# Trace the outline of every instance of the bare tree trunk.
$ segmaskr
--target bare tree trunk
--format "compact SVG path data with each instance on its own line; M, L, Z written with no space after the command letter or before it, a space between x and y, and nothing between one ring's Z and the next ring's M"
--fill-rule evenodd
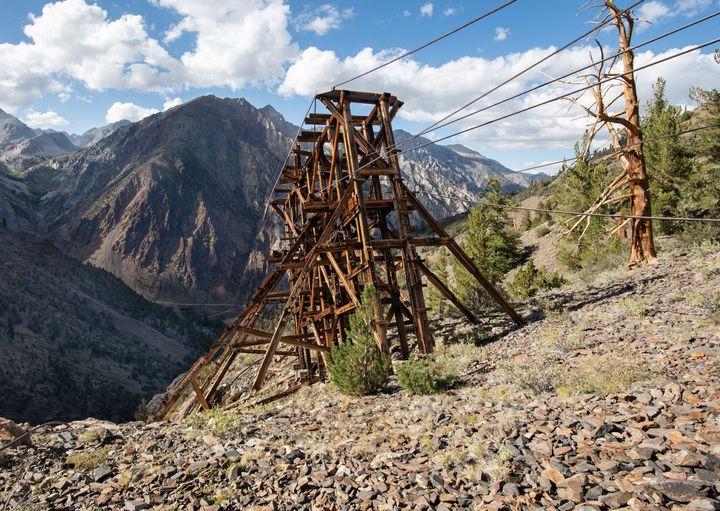
M623 155L626 159L623 165L626 169L629 180L630 202L631 216L651 216L651 205L643 146L643 137L640 124L639 104L634 74L634 51L629 51L634 21L630 12L621 13L613 0L606 0L607 7L616 15L615 22L619 36L619 49L623 54L623 71L624 93L628 137L626 146L628 150ZM629 265L633 266L643 263L651 263L656 259L651 220L634 218L631 222L631 249Z
M623 73L612 74L612 64L608 72L604 72L604 65L602 60L595 65L594 84L591 90L595 100L595 110L581 106L577 100L573 101L595 119L587 141L585 150L589 152L591 143L598 131L604 126L609 131L623 171L605 190L586 213L595 213L601 206L626 199L630 199L630 217L651 217L651 204L643 145L643 137L640 125L639 103L634 75L634 52L630 50L634 23L632 11L619 9L613 0L604 0L604 12L613 17L613 23L618 31L619 43L619 52L622 56ZM627 220L631 227L630 232L631 249L629 261L629 267L653 262L657 259L653 238L652 223L650 219L631 218ZM601 85L609 79L616 79L622 82L623 92L610 100L606 100L607 93ZM625 100L625 112L610 113L608 110L613 103L621 98ZM590 217L581 215L572 227L571 232L584 221L588 226ZM628 138L623 145L618 129L625 129ZM627 194L620 196L613 196L624 187ZM625 227L624 221L617 228L618 233ZM591 85L586 76L585 83ZM603 46L599 46L601 54Z

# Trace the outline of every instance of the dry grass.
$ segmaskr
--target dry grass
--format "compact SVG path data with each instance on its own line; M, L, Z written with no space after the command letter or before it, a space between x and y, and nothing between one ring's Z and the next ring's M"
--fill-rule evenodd
M600 396L616 393L625 392L635 384L649 382L657 378L656 374L639 364L636 356L631 354L619 355L597 355L585 357L579 364L570 366L557 359L544 354L526 363L511 362L500 366L500 372L507 382L536 394L557 391L562 395L583 394L592 394Z
M109 451L109 447L105 447L98 450L85 451L67 456L66 463L71 466L77 471L82 472L88 472L100 466L106 461Z
M226 439L231 438L239 434L242 429L247 423L247 418L246 414L236 411L225 411L218 408L214 408L206 412L197 414L189 418L187 422L200 428L220 438Z
M492 459L485 465L484 470L491 478L494 481L505 481L512 472L512 456L510 452L507 448L501 447Z

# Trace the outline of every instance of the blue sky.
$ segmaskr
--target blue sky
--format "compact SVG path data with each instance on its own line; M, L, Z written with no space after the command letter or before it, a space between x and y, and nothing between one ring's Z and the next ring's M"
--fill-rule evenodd
M298 124L313 93L424 42L500 4L503 0L411 2L347 1L300 2L281 0L120 0L114 1L68 0L49 2L39 0L3 1L0 10L0 106L33 126L77 132L125 117L133 120L204 94L245 98L257 106L272 104L290 121ZM406 102L396 125L414 133L588 29L596 12L578 13L585 0L520 1L444 41L346 87L393 92ZM448 142L463 143L516 169L571 154L572 143L582 134L586 121L579 110L561 102L478 130ZM720 65L714 61L712 47L640 73L638 80L642 102L649 98L651 85L660 74L667 79L669 100L688 105L688 86L716 87L720 80ZM639 8L635 44L720 9L719 0L646 0ZM478 103L487 104L588 63L590 49L585 41ZM639 66L684 48L713 39L720 33L720 17L642 49L637 56ZM571 84L557 85L428 135L438 137L565 92ZM611 52L616 46L616 34L610 30L599 33L599 41ZM620 0L621 7L633 2Z

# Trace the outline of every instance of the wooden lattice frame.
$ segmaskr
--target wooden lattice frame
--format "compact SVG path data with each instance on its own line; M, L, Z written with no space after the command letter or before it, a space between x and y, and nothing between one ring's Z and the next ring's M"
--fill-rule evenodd
M259 365L253 384L245 393L224 396L222 406L232 407L258 392L265 385L271 365L291 361L296 372L286 371L277 377L274 386L284 382L290 386L273 397L285 395L303 383L323 378L332 346L344 342L348 318L359 302L362 289L368 282L374 286L375 337L380 351L387 356L394 348L406 359L411 349L411 333L419 352L430 353L434 348L423 291L423 276L475 324L478 320L422 261L416 249L422 246L445 246L519 325L524 321L452 238L403 183L391 123L402 104L394 95L336 90L315 97L327 113L310 113L304 123L313 130L299 132L288 163L284 168L270 206L283 222L287 249L270 254L270 262L276 264L253 294L246 308L203 357L197 360L171 392L157 417L182 417L201 408L206 409L216 404L220 387L240 353L260 356L242 370L246 371ZM256 325L264 310L274 305L281 305L281 314L273 332L259 330ZM411 219L414 213L430 227L431 236L416 237ZM294 325L294 334L287 335L288 324ZM353 115L352 109L365 111L362 115Z

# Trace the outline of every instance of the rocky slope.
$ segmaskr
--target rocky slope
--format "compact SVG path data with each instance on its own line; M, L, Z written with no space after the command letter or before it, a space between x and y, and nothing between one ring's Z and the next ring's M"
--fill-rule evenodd
M74 145L80 148L85 148L93 145L102 139L110 135L119 129L132 123L127 120L121 120L101 127L92 128L79 135L73 134L69 135L70 139Z
M66 134L50 130L36 132L12 115L0 110L0 162L10 169L21 169L38 163L58 155L74 151L78 149L71 141Z
M227 414L212 414L184 424L115 424L90 420L55 428L35 437L36 447L16 447L4 452L4 468L0 473L1 498L14 507L65 509L308 509L397 509L662 510L716 510L720 493L720 321L720 258L714 245L689 252L679 249L663 252L658 265L634 271L616 270L542 296L522 310L532 323L516 331L503 318L491 318L478 330L450 317L435 325L451 357L462 371L464 384L456 390L432 396L409 396L392 384L386 395L347 399L323 384L265 408Z
M51 419L74 419L90 415L121 420L131 419L141 399L148 399L168 385L211 341L216 332L173 310L147 302L107 272L83 264L59 252L50 242L12 231L0 225L0 352L2 356L0 367L0 416L36 423Z
M519 191L528 186L535 180L546 179L545 174L528 174L514 172L495 160L490 159L473 150L459 144L449 145L430 145L420 149L416 148L430 141L422 137L410 140L412 134L398 129L395 133L396 143L401 151L401 165L404 177L410 188L419 191L418 196L433 214L441 219L461 213L472 207L472 201L476 200L490 179L499 179L505 192ZM464 203L456 197L467 198L470 202Z
M41 197L39 211L44 223L40 230L65 252L80 260L110 271L138 292L153 299L219 302L241 300L255 276L253 272L263 262L251 257L267 195L290 142L287 123L277 121L279 114L257 109L242 99L234 100L207 96L120 128L87 149L58 157L22 173L22 180ZM261 234L256 247L265 248L273 236L272 232Z
M258 110L245 101L206 96L132 124L122 122L87 132L77 144L91 143L86 149L57 156L16 175L33 200L25 216L38 219L34 226L16 221L21 213L7 214L12 224L52 240L65 253L115 274L136 291L149 298L169 301L242 302L266 268L265 250L277 239L279 230L259 225L265 200L296 129L269 105ZM410 187L476 199L489 178L499 178L509 191L530 184L530 176L518 174L468 148L457 146L431 146L402 156L402 165ZM469 205L453 199L437 197L430 193L419 196L440 219L466 209ZM407 140L410 134L398 130L398 141ZM421 138L408 144L408 148L427 141ZM45 133L38 137L65 136L57 133Z

